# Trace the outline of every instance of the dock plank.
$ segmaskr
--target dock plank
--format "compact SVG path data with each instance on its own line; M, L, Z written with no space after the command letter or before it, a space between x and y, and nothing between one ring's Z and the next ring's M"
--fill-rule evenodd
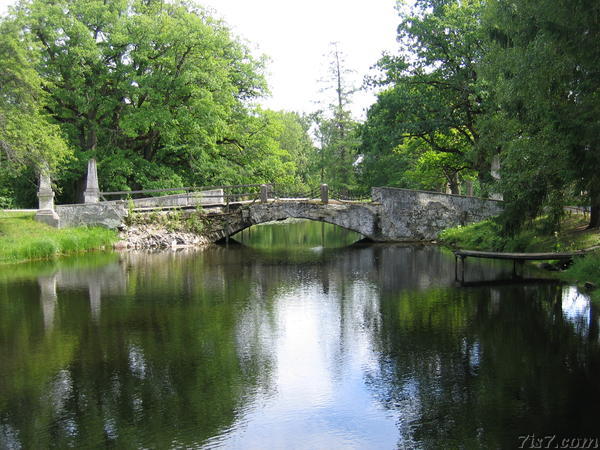
M534 253L519 253L497 252L466 250L459 249L459 250L454 251L455 255L461 257L470 257L496 259L513 260L569 260L576 256L584 255L592 250L583 250L571 252L556 252Z

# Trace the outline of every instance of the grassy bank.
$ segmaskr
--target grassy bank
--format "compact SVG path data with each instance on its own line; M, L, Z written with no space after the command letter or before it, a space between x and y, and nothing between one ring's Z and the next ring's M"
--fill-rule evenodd
M589 248L600 244L600 230L596 229L590 230L586 229L586 220L580 215L571 215L564 220L559 231L552 233L546 232L542 221L533 222L530 226L514 237L502 237L500 225L492 220L483 221L472 225L445 230L441 235L439 241L445 245L454 248L488 251L521 252L565 252ZM589 281L600 288L600 252L596 252L583 257L577 258L569 268L559 273L559 277L563 280L582 285ZM591 295L596 301L600 301L600 289L595 289Z
M57 229L35 221L33 213L8 213L0 212L0 264L15 263L31 260L51 259L63 255L97 249L110 248L117 239L117 235L115 231L102 228L89 228L83 227L64 229Z

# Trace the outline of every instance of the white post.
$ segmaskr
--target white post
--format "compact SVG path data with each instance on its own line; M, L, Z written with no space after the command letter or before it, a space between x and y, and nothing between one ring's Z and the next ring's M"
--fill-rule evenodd
M91 159L88 161L88 165L86 181L86 189L84 192L84 203L99 203L99 186L97 172L97 165L95 159Z
M54 198L55 194L52 189L51 184L51 180L46 167L40 171L38 195L39 207L35 217L36 221L45 223L51 226L58 228L59 226L59 217L54 210Z

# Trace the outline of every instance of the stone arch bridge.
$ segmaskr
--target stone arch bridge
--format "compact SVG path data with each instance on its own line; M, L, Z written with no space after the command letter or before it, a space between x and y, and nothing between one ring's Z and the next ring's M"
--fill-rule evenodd
M273 199L263 196L260 201L230 203L226 206L207 207L201 211L192 210L187 214L200 214L204 225L203 234L215 242L253 225L290 218L301 218L331 223L359 233L374 241L433 241L443 229L476 222L499 214L503 208L501 201L480 198L392 188L373 188L370 202L329 201L326 197L320 200L298 199ZM60 227L80 225L101 225L116 229L122 224L127 214L127 204L123 201L102 201L75 205L60 205L56 207ZM150 207L155 203L160 207L166 201L179 201L184 197L170 196L136 200L137 204Z

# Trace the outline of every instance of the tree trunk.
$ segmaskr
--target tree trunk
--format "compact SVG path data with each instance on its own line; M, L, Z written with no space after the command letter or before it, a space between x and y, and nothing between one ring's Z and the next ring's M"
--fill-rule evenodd
M590 190L591 209L590 220L588 228L600 228L600 187L598 184L594 184Z
M460 186L458 177L458 173L455 172L450 174L446 173L446 178L448 183L447 185L451 194L458 195L460 195Z

